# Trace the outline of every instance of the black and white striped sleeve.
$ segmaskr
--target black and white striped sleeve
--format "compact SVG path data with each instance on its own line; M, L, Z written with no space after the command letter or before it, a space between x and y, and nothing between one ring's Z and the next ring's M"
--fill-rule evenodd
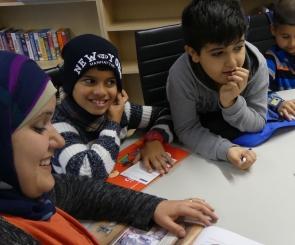
M128 122L128 129L137 129L154 130L160 132L163 137L165 142L171 143L173 140L173 126L171 117L170 112L168 108L151 106L145 106L133 104L128 102L125 106L125 112Z
M120 142L119 134L121 129L118 123L108 121L103 129L94 141L85 143L82 140L81 136L76 128L66 122L57 122L53 124L56 129L65 139L65 144L63 148L56 150L53 160L53 168L55 172L59 174L64 173L69 173L74 175L87 176L102 179L106 178L113 168L115 163L116 158L119 152Z

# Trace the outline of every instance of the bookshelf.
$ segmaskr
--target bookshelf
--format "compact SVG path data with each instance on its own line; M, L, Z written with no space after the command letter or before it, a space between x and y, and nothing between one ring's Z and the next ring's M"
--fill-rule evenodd
M27 2L27 1L3 0L0 3L0 28L5 27L10 27L27 30L32 29L53 28L68 27L71 31L71 36L87 33L94 33L100 35L99 22L96 5L96 1L77 1L73 0L61 1L33 1ZM59 60L39 61L37 62L43 69L47 69L53 67L62 62L60 59Z
M32 29L68 27L72 31L71 36L87 33L92 33L104 36L116 45L119 50L122 63L124 87L128 93L131 101L138 103L143 103L143 101L139 79L134 36L135 31L167 25L179 23L182 10L191 0L41 0L22 1L10 0L0 0L0 27L9 26L22 29ZM272 0L258 0L254 1L240 0L248 15L250 14L262 5L270 3ZM43 69L55 65L61 61L48 61L39 63Z

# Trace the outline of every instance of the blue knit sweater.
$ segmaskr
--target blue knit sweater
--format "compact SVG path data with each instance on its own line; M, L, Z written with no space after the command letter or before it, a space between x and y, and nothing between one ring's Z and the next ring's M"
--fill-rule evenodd
M270 49L265 54L269 71L269 75L270 80L269 87L272 91L276 91L292 89L295 88L295 58L294 54L293 56L289 54L285 51L280 48L276 45L275 45Z

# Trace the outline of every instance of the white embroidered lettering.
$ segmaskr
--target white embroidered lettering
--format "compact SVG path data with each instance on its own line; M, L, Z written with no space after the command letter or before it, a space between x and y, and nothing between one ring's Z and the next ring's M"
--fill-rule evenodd
M86 55L83 56L88 59L89 62L92 62L96 60L96 53L94 50L94 53L93 51L91 55L86 54Z

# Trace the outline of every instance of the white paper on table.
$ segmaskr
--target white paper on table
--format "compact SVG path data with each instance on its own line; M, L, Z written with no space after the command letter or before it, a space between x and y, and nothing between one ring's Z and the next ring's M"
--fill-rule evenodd
M210 226L205 228L204 228L197 238L194 242L193 245L210 245L214 244L223 245L263 245L263 244L252 240L233 232L216 226Z
M154 171L150 173L146 171L142 165L141 161L138 162L122 172L120 174L131 179L147 185L148 184L158 176L161 175L156 171Z

